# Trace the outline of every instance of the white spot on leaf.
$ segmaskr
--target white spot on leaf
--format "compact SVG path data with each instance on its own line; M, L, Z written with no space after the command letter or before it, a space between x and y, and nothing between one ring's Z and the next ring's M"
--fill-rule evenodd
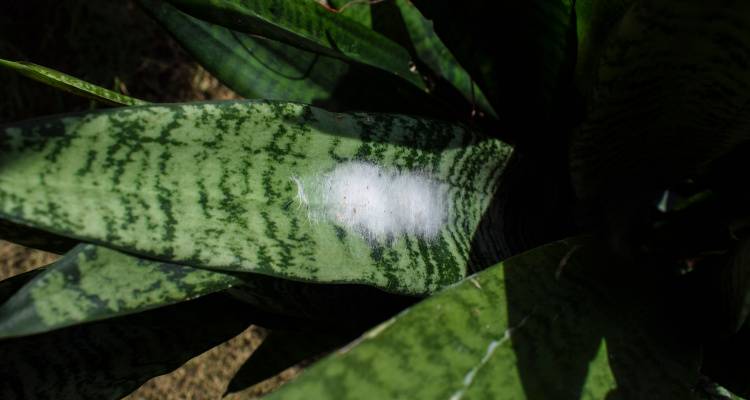
M370 163L358 162L348 162L339 165L333 171L319 178L309 179L291 178L297 185L297 199L300 205L308 208L308 216L315 221L324 219L333 222L372 240L398 237L404 235L414 235L426 239L436 238L446 221L448 209L447 186L422 173L387 170Z

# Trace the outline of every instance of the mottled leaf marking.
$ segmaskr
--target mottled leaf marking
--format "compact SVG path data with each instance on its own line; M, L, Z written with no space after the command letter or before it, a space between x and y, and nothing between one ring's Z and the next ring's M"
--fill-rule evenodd
M240 278L216 271L203 270L187 266L143 260L106 248L89 244L80 244L32 280L0 307L0 338L33 334L77 324L130 314L187 300L228 288L242 282Z
M415 305L309 368L302 375L269 396L273 399L383 398L424 399L515 399L694 398L693 387L699 378L700 344L681 340L687 327L664 319L668 307L661 307L664 295L661 284L648 287L639 281L639 296L633 296L631 288L623 289L621 280L612 279L612 273L595 273L614 266L595 240L581 237L547 245L515 257L448 288ZM576 247L561 275L557 274L560 261Z
M156 258L210 268L257 272L297 280L334 283L363 283L400 293L423 294L463 278L468 268L470 245L512 149L501 142L476 135L465 128L432 120L382 114L338 114L303 105L277 102L243 101L235 102L138 107L27 121L0 130L0 216L71 237L108 244L119 249ZM439 234L428 240L412 232L374 247L360 235L342 235L336 220L310 224L306 209L294 206L299 194L292 177L323 176L342 163L357 161L390 171L419 171L446 186L447 219Z

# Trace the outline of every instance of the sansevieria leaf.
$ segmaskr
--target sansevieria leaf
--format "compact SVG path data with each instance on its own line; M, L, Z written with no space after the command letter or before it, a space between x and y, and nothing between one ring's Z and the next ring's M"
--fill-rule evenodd
M700 346L686 339L684 326L669 313L661 286L621 279L623 268L600 251L601 244L586 238L577 238L547 245L515 257L442 291L369 331L359 339L310 368L294 381L271 395L270 399L385 398L424 399L593 399L616 398L639 399L691 399L699 376Z
M407 51L396 43L364 26L328 10L313 0L288 1L276 0L260 0L251 2L236 0L170 0L170 2L194 16L239 31L260 35L323 54L369 65L399 76L420 88L426 88L420 77L413 69L413 63Z
M468 73L458 62L433 29L433 23L424 17L416 7L408 0L396 0L385 2L363 2L355 0L351 1L328 1L330 5L336 7L339 14L381 33L385 30L398 30L401 26L405 31L406 35L402 39L407 43L399 43L405 47L411 49L416 57L435 73L437 77L443 79L451 85L472 104L482 111L496 118L496 114L481 90L471 78Z
M248 98L261 97L265 99L295 101L307 103L326 98L335 88L339 78L348 71L348 64L338 59L299 49L283 43L231 30L222 26L209 23L185 14L167 2L156 0L140 0L141 4L166 28L176 37L181 44L200 60L203 65L240 95Z
M439 107L429 95L403 80L385 71L295 47L285 43L233 30L195 18L182 12L167 2L156 0L140 0L141 5L163 26L208 70L230 88L245 98L259 98L307 103L338 111L354 110L359 111L398 111L402 113L444 117L446 113L446 107Z
M490 232L478 229L494 193L511 149L502 142L477 135L463 127L430 120L383 114L338 114L299 104L245 101L233 102L135 107L32 120L0 128L0 217L83 240L104 243L124 251L168 261L223 270L246 271L302 281L326 283L361 283L400 293L424 294L461 279L467 271L496 261L499 242Z
M135 313L187 300L224 289L242 282L240 278L216 271L198 269L193 267L144 260L96 245L80 244L61 259L50 265L0 307L0 339L43 332L72 325Z
M394 0L400 11L415 50L418 57L436 73L451 84L469 101L474 104L482 111L497 119L497 114L478 85L474 82L469 74L458 62L450 51L443 43L434 30L432 21L427 20L409 0Z
M77 95L87 97L101 102L106 104L117 105L142 105L148 103L101 87L52 69L32 63L19 61L13 61L0 59L0 67L7 68L18 72L32 79Z

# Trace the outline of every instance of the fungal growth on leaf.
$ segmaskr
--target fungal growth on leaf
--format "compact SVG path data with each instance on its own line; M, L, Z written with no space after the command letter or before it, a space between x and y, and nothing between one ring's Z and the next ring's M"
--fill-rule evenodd
M300 205L307 209L309 219L314 222L326 220L358 233L368 240L381 240L395 238L405 235L415 235L420 238L428 240L436 237L447 220L449 202L447 194L447 185L433 179L424 173L386 169L367 162L349 162L338 165L333 171L320 177L310 179L291 177L297 186L297 199Z

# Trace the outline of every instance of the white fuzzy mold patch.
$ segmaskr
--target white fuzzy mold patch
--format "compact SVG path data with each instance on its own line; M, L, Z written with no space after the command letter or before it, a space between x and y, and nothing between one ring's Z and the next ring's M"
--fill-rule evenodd
M298 200L301 206L307 208L310 219L314 221L325 219L358 233L370 240L377 240L395 238L407 234L415 235L428 240L436 237L448 219L448 205L447 186L420 172L402 172L384 169L373 164L362 162L348 162L339 165L332 171L324 176L310 179L293 177L298 189Z

